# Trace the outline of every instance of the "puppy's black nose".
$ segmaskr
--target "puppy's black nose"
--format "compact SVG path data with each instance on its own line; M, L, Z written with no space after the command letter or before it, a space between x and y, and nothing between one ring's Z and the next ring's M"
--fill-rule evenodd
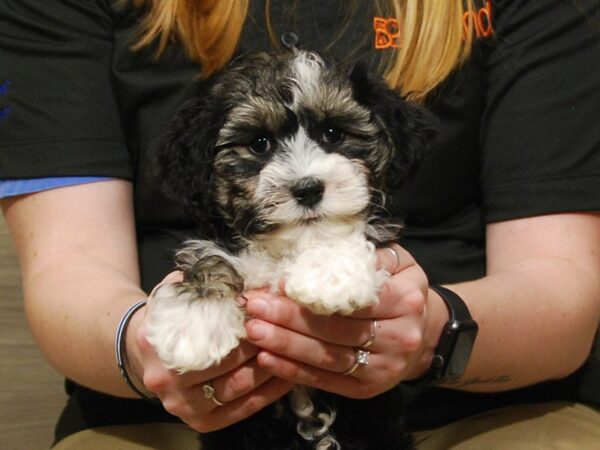
M300 205L308 207L312 207L321 201L325 188L324 183L318 179L310 177L299 179L290 189L292 194Z

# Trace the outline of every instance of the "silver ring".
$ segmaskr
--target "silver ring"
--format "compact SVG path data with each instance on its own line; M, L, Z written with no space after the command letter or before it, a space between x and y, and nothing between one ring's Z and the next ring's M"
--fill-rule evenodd
M359 365L366 365L369 363L369 359L370 351L359 348L355 348L355 352L354 354L355 358L352 365L349 369L342 373L342 375L349 375L353 373L357 369Z
M385 250L387 250L393 254L396 260L396 265L394 269L391 273L394 274L398 272L396 272L400 265L400 257L398 253L394 248L390 247L384 247Z
M360 348L365 349L372 345L376 337L377 323L376 319L372 319L370 334L366 342L360 346Z
M215 390L210 381L208 382L202 386L202 390L205 398L207 399L211 399L217 406L222 406L225 404L220 401L217 398L215 394Z

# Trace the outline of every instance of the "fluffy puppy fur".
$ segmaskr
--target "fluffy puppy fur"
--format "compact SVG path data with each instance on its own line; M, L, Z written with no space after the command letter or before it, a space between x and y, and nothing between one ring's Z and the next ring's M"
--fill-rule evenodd
M245 312L236 299L243 290L267 286L276 293L284 278L286 295L318 314L347 314L378 301L378 290L390 275L376 268L375 246L396 239L400 226L389 218L385 208L386 193L397 187L414 168L432 134L426 115L386 86L382 80L370 77L363 65L350 68L312 52L292 51L280 54L251 54L234 61L226 71L199 85L198 90L177 115L158 155L159 178L165 192L183 205L199 224L198 239L188 241L176 257L177 267L184 272L184 281L157 289L150 310L149 339L166 365L179 371L202 370L220 362L245 336ZM203 449L404 449L407 442L402 426L402 400L395 389L375 399L358 401L298 387L286 399L227 429L202 436Z

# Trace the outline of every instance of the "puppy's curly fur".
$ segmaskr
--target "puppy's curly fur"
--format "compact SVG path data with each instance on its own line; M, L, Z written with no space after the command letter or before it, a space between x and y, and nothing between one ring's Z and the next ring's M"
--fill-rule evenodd
M375 246L397 238L400 227L386 212L386 196L406 179L416 166L433 135L429 117L420 109L406 102L380 79L371 77L363 64L350 68L312 52L296 51L279 54L253 54L240 58L219 75L199 84L198 90L177 115L158 153L159 178L165 192L183 205L199 224L198 239L187 242L176 258L177 265L184 273L184 281L158 289L150 305L149 339L166 365L181 372L204 369L218 363L245 337L244 312L235 299L245 289L268 286L276 292L285 278L285 294L318 314L348 313L377 301L378 290L390 274L376 269ZM298 386L289 397L228 429L202 436L203 449L397 449L408 446L402 423L402 401L396 389L370 400L352 400Z

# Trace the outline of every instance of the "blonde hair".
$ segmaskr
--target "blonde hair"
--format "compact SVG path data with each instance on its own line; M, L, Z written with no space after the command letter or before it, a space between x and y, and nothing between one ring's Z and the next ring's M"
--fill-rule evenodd
M465 20L466 12L474 9L473 0L376 0L375 5L379 15L396 18L400 32L399 48L389 49L382 72L389 84L399 90L401 94L412 100L421 101L443 81L452 71L469 57L473 38L473 20ZM147 8L147 12L142 27L142 33L135 47L140 48L158 40L157 56L161 54L174 37L183 43L190 58L200 63L202 67L202 76L206 77L220 69L232 58L238 43L247 14L250 0L132 0L134 5ZM269 13L266 11L269 36L274 39ZM267 0L267 10L271 2Z

